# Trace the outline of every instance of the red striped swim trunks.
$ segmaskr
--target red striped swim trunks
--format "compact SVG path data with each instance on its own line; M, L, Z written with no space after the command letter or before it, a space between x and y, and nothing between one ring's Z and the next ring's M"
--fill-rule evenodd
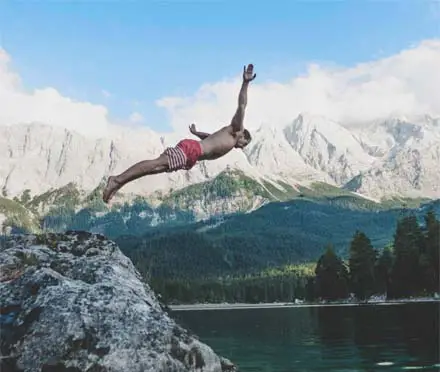
M168 156L168 160L169 172L176 171L182 169L188 170L192 168L196 163L199 158L202 154L202 150L201 145L199 141L188 139L186 139L181 141L174 147L167 148L164 153Z

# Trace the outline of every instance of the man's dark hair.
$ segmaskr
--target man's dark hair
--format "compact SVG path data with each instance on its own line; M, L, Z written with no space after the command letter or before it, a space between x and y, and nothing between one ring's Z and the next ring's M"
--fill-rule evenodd
M249 143L252 139L252 138L249 131L246 129L244 129L243 134L244 132L244 137L247 141Z

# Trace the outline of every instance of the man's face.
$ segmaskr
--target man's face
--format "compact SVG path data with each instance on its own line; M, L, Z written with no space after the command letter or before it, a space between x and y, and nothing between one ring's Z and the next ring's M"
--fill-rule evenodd
M245 138L244 134L243 136L240 137L240 138L237 142L235 146L237 148L243 149L250 143L250 139Z

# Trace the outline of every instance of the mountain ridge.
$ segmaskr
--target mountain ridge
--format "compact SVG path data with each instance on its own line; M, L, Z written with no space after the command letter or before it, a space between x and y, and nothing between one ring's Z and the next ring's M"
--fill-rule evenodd
M440 197L440 176L436 170L440 168L440 120L425 116L412 123L408 119L394 118L351 126L351 131L335 121L302 113L283 129L263 123L253 134L254 139L245 151L233 151L217 161L201 162L189 171L150 176L127 185L115 198L115 204L132 203L140 198L156 209L160 205L194 212L196 219L207 218L213 215L252 211L271 201L281 201L301 197L304 193L323 196L338 193L351 197L361 204L371 202L376 203L412 199L435 199ZM4 198L11 200L30 199L24 205L40 216L45 216L54 205L61 205L77 212L85 206L81 200L93 199L101 214L106 210L102 204L96 203L107 176L123 170L139 160L157 156L168 146L174 145L177 138L176 133L161 134L145 128L139 130L118 128L106 137L95 139L87 138L69 130L40 123L0 126L0 186Z
M306 200L269 203L249 214L237 214L174 227L162 226L139 235L129 234L122 234L114 239L128 257L142 257L145 262L152 262L148 269L150 274L162 278L196 276L201 277L256 274L267 268L316 261L328 245L332 245L336 253L344 258L348 257L350 243L355 233L359 230L365 233L370 239L374 248L379 252L385 247L392 244L397 222L403 215L414 214L423 226L424 217L430 209L440 217L440 200L425 203L415 208L393 208L380 211L358 210L351 210L340 204L316 203ZM195 257L197 257L197 269L194 271ZM174 264L169 265L170 259Z

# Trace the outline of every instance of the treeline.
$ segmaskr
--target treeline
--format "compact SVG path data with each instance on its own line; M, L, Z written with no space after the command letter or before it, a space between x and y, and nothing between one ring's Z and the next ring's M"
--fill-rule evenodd
M344 260L336 254L332 246L328 246L316 264L289 265L282 268L268 269L256 274L250 274L233 277L229 276L212 279L188 279L182 278L172 279L149 277L150 283L166 303L183 303L206 302L212 303L235 302L257 303L262 302L289 302L295 299L302 299L308 301L325 300L329 301L347 299L352 292L357 299L362 300L376 294L386 295L388 299L414 296L429 295L440 292L439 277L440 223L433 212L429 211L425 216L423 227L418 222L414 215L404 216L398 220L393 242L379 252L373 248L371 241L363 232L357 231L354 235L349 248L348 260Z
M328 247L317 263L313 297L326 300L334 300L347 298L351 292L358 299L363 300L375 294L384 294L389 298L397 298L428 295L439 293L439 276L440 224L432 210L426 214L424 227L420 226L415 215L405 216L398 221L393 244L384 248L380 254L373 248L369 238L363 233L359 231L356 232L350 245L348 265L334 253L332 247Z
M153 289L160 294L162 300L168 304L189 303L257 303L286 302L296 298L311 298L313 294L313 283L315 263L289 265L282 268L272 268L257 274L250 274L239 276L230 276L213 279L177 279L151 278L149 282Z

